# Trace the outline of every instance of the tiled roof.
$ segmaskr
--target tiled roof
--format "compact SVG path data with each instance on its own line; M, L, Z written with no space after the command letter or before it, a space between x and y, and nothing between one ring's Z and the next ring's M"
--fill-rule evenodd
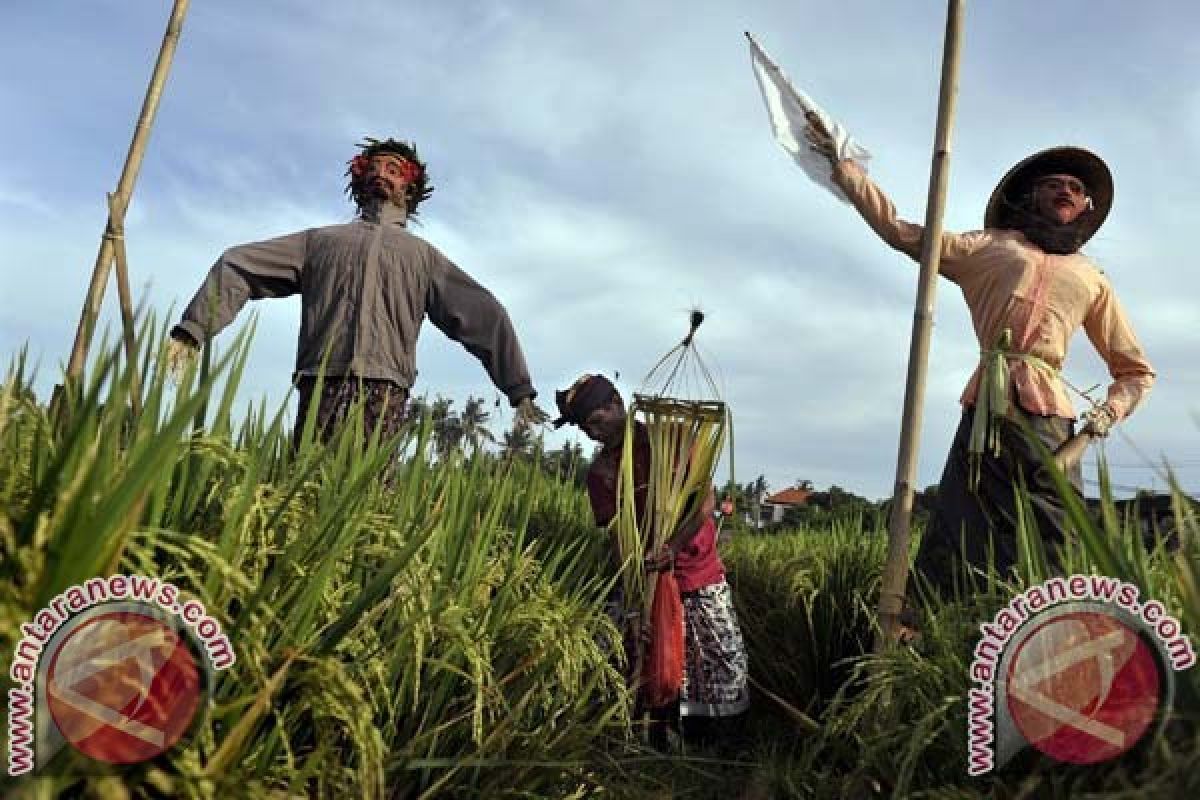
M769 496L765 500L766 503L778 505L805 505L812 492L810 490L797 488L792 488L786 489Z

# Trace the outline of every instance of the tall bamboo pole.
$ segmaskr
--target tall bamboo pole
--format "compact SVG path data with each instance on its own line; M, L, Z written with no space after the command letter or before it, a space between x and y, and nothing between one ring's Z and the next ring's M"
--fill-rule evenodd
M888 553L882 580L879 610L880 632L875 644L878 652L895 641L906 590L910 536L910 526L925 387L937 278L939 272L952 126L957 95L958 69L962 35L961 20L964 0L949 0L946 26L938 112L921 256L921 266L911 342L894 494L889 522Z
M175 0L148 88L142 106L116 191L116 206L123 211L128 208L136 178L140 169L149 135L176 48L190 0ZM111 210L93 269L67 368L67 380L77 379L82 371L101 306L111 266L115 255L114 244L116 237Z
M113 193L108 194L110 229L112 233L114 256L114 266L117 279L119 304L122 318L123 335L130 376L130 400L132 413L137 417L141 412L141 386L138 371L138 354L135 325L124 238L124 219L125 209L119 207L119 198Z

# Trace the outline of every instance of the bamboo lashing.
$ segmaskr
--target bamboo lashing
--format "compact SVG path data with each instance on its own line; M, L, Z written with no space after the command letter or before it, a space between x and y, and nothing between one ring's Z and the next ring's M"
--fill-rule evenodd
M118 256L118 242L123 242L123 216L131 201L133 190L180 35L190 0L175 0L159 52L143 102L116 190L109 200L109 215L89 283L67 367L67 383L77 379L82 372L105 291L110 270ZM132 336L132 301L128 291L128 278L123 256L117 266L122 317L127 342Z

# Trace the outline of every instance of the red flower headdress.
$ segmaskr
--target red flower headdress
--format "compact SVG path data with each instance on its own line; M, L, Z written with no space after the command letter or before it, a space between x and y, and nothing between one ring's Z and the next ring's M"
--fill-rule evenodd
M418 204L428 198L433 192L433 187L428 184L428 175L426 165L421 161L413 144L389 138L383 141L365 136L364 141L357 146L362 150L347 162L346 174L350 179L345 191L350 194L359 208L363 207L367 198L367 189L364 179L372 157L382 154L396 155L404 161L404 177L406 184L407 209L409 216L415 216Z

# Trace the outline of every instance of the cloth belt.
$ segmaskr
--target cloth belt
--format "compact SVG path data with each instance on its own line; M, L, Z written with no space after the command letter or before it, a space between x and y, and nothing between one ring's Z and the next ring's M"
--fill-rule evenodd
M1057 378L1061 370L1035 355L1012 352L1012 333L1010 328L1005 328L997 339L994 348L981 351L981 365L983 370L977 390L968 450L969 462L969 487L974 490L978 485L981 459L986 450L997 456L1000 450L999 429L995 419L1008 417L1010 409L1010 382L1009 359L1020 360L1036 368L1049 372Z

